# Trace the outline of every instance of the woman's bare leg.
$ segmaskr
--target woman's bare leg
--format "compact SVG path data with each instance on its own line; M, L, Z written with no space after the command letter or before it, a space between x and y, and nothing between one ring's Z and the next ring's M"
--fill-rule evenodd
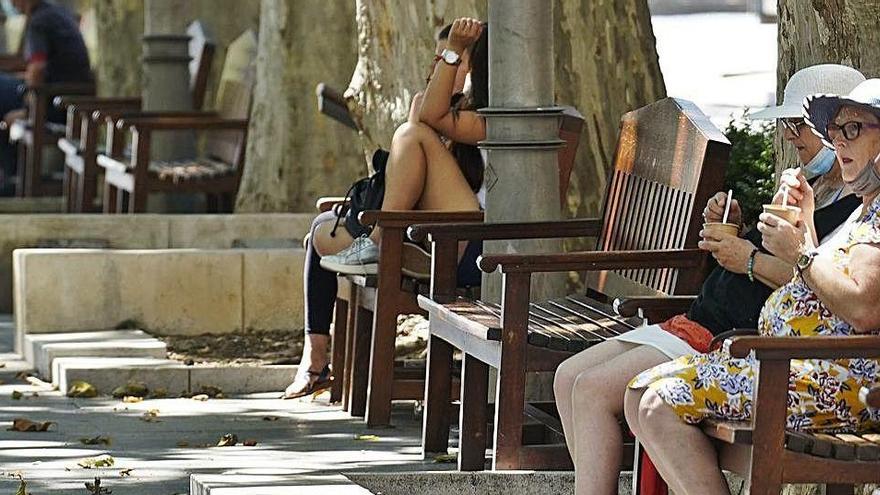
M637 413L638 430L637 435L659 471L675 493L679 495L730 495L728 486L719 465L717 451L707 436L697 427L683 422L673 410L655 391L642 389L627 391L627 418ZM632 411L633 403L638 399L638 412Z
M623 454L623 440L619 420L623 412L623 398L629 381L640 372L668 360L667 356L653 347L639 345L605 362L592 367L578 375L574 384L571 401L572 426L575 448L576 493L580 495L611 495L617 493L620 468Z
M553 386L556 405L562 424L568 448L573 460L575 456L575 439L573 434L572 401L572 394L577 376L593 367L611 360L636 346L636 344L615 340L607 340L574 355L563 362L557 369L555 373Z

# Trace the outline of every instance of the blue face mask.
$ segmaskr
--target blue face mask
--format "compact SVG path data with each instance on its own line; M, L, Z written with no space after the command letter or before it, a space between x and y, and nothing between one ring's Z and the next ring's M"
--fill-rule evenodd
M836 155L834 151L824 146L820 150L810 161L810 162L803 166L803 170L808 179L826 174L832 169L836 160Z

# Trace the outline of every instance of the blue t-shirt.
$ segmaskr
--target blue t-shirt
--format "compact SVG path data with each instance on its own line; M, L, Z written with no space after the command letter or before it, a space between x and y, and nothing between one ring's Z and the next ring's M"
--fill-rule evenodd
M24 52L25 60L29 62L40 60L46 60L46 67L44 75L44 83L69 82L93 82L93 77L85 44L73 14L65 8L42 0L34 6L26 27Z

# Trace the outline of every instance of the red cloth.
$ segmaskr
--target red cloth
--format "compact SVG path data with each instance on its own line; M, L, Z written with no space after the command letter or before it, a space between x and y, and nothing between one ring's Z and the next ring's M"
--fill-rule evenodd
M701 353L708 353L713 336L711 332L700 324L688 319L686 315L681 314L659 324L660 328L680 338L688 343L692 348Z
M659 473L646 452L642 451L641 456L642 460L641 467L639 471L639 495L668 495L668 486Z

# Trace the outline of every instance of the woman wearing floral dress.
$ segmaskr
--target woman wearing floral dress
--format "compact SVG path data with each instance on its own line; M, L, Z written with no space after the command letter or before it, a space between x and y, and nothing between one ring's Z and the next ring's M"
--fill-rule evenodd
M814 201L812 189L798 169L786 171L781 181L790 188L789 201L803 210L796 226L774 215L762 214L759 225L767 250L798 267L793 279L773 293L763 308L758 329L764 336L836 336L875 332L880 328L880 205L880 79L871 79L857 86L848 97L816 95L805 101L807 122L836 153L846 182L864 203L832 238L818 248L813 223ZM625 417L667 482L676 494L728 494L728 487L720 470L714 446L695 424L705 418L744 420L751 418L756 366L754 358L733 359L725 346L718 351L681 357L643 372L633 379L625 398ZM880 357L876 359L791 360L787 427L812 431L860 431L880 428L880 412L867 410L857 397L861 387L880 380Z

